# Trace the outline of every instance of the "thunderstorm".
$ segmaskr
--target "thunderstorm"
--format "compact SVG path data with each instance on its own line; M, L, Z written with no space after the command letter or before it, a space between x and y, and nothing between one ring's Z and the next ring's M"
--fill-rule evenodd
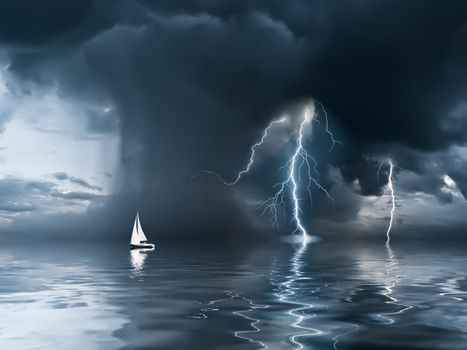
M290 193L290 201L292 204L292 219L295 226L293 233L299 237L301 243L305 245L312 241L312 237L308 232L301 218L303 211L301 204L302 199L301 195L302 191L306 191L309 201L312 202L312 188L313 186L323 192L329 200L334 201L328 190L321 185L319 181L319 173L317 169L318 164L315 158L309 153L305 147L305 138L312 133L312 122L318 122L315 103L311 102L304 107L300 116L301 120L297 131L291 133L292 136L296 135L294 151L286 163L280 170L287 169L287 176L283 181L276 184L273 187L278 189L274 194L261 203L259 207L262 208L262 216L267 212L271 213L273 227L279 227L278 212L279 208L286 205L285 200L286 192ZM219 173L209 170L202 170L197 172L194 176L194 178L203 173L215 176L226 186L233 186L237 184L243 176L250 172L254 164L256 151L264 142L268 136L270 130L274 125L283 124L289 119L284 117L272 121L264 130L261 139L251 147L250 158L245 168L238 172L235 178L231 181L225 180ZM329 123L327 113L321 103L316 102L321 107L325 120L325 128L326 132L330 137L331 143L330 152L336 144L342 145L342 142L336 140L333 134L329 129ZM302 179L302 173L305 173L305 179Z

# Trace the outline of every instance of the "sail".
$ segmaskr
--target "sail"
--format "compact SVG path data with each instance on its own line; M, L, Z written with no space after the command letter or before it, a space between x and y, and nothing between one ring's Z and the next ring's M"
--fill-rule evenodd
M139 216L139 214L137 214L137 220L136 218L137 224L137 228L139 236L139 240L142 241L140 242L147 241L147 237L145 235L140 223Z
M138 229L137 224L138 220L138 216L136 216L135 221L133 227L130 244L135 245L139 244L140 242L140 237L138 233Z

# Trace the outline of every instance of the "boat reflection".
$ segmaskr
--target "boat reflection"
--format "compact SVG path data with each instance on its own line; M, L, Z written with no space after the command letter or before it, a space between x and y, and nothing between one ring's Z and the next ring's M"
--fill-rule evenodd
M147 259L148 253L154 250L154 248L143 248L139 249L134 249L130 250L130 261L132 268L131 272L132 272L133 277L134 276L142 275L144 271L144 267L146 259Z

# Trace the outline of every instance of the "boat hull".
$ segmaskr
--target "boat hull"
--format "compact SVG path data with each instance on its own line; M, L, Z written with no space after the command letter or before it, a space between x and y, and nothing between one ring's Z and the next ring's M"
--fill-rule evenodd
M130 249L154 249L155 247L155 245L151 243L142 243L140 244L130 244Z

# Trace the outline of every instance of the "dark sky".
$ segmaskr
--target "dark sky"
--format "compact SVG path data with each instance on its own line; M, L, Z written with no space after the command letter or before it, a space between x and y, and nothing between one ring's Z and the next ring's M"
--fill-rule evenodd
M467 226L467 174L467 13L466 1L282 1L207 1L1 0L0 5L0 61L3 73L0 147L13 149L8 140L20 138L28 144L27 127L58 138L53 143L70 157L55 158L53 167L27 172L4 156L5 170L0 181L0 208L5 232L26 232L33 236L43 234L128 236L135 210L140 209L144 228L158 236L227 240L288 234L294 228L285 217L277 233L252 204L273 194L271 186L281 178L276 170L290 157L290 142L281 148L272 141L264 148L254 172L234 188L226 188L213 177L203 176L191 182L191 176L199 169L211 169L231 178L248 160L250 146L260 138L263 128L281 113L295 111L297 105L315 98L328 110L331 129L344 144L328 152L329 142L319 123L306 145L318 159L322 183L336 199L332 204L317 190L312 205L304 204L303 219L310 231L322 236L384 235L388 219L387 166L383 164L381 177L376 176L379 161L391 158L396 165L397 216L395 235L433 235L462 234ZM54 126L47 109L68 121L53 128L39 127L39 118ZM20 148L29 164L40 163L32 146ZM98 162L93 157L104 143L107 150ZM48 106L41 118L35 105Z

